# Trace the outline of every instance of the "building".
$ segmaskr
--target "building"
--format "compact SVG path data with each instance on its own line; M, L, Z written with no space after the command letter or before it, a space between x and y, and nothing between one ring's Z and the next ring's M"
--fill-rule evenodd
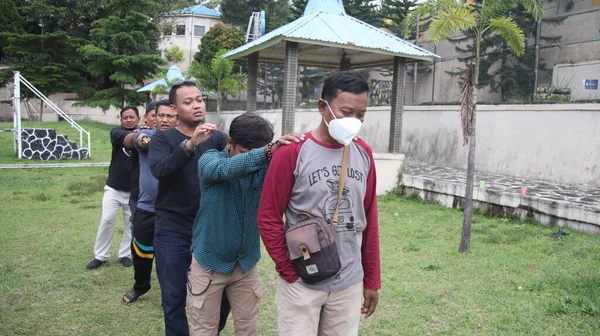
M544 1L544 18L564 17L562 24L556 25L542 23L541 36L561 36L560 42L540 42L540 61L545 63L549 71L541 71L538 76L538 85L572 89L572 100L600 99L600 89L597 84L600 79L600 0L561 0L559 1ZM454 102L460 99L460 81L455 77L450 76L446 71L456 71L458 67L465 67L458 59L461 55L456 52L455 45L447 41L440 42L437 46L427 40L427 33L420 41L418 45L443 57L432 64L419 63L417 77L413 77L413 66L407 66L405 97L406 105L427 102ZM391 79L380 71L371 71L370 84L378 89L370 98L380 101L385 105L391 89ZM497 92L491 92L488 87L479 91L479 101L490 102L500 102L502 96ZM496 70L501 65L497 64L491 70ZM528 45L533 45L533 39L529 39ZM466 44L458 44L464 48ZM524 101L530 97L523 97Z
M184 60L176 64L184 73L188 68L193 60L194 54L199 50L198 46L201 44L201 39L215 24L222 23L221 14L216 11L201 5L193 6L170 12L165 18L168 27L164 33L163 39L160 44L161 56L167 50L173 46L177 46L184 53Z

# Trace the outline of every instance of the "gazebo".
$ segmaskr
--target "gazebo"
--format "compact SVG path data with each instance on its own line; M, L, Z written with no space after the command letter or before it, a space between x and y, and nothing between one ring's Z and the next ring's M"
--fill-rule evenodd
M152 91L156 86L161 86L168 90L169 86L165 78L172 82L185 79L185 77L180 69L177 65L172 65L166 73L166 77L150 83L143 87L136 90L137 92L141 92Z
M389 152L394 153L400 152L404 98L405 67L407 63L422 61L432 62L438 56L426 50L346 14L341 0L309 0L302 17L221 56L229 60L233 60L248 57L248 92L246 110L250 112L256 111L258 62L284 63L284 87L282 101L282 135L294 131L296 96L298 84L298 66L313 66L346 70L371 67L393 65L393 74Z
M185 80L186 78L180 69L177 65L172 65L168 70L165 77L157 80L148 84L143 87L136 90L136 92L151 92L155 88L160 86L164 88L164 90L168 91L172 83L181 80ZM202 89L202 96L214 96L214 93L205 89ZM167 83L167 79L169 82L171 83Z

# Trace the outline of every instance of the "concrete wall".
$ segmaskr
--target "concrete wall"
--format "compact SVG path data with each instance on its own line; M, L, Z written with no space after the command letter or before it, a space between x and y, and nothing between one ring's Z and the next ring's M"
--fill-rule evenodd
M476 169L484 172L514 175L527 178L553 181L562 183L583 184L593 188L600 186L600 104L574 104L572 105L514 105L480 106L477 116L477 136ZM443 166L466 168L468 147L462 145L462 136L460 128L459 106L442 106L420 107L405 107L402 149L408 159Z
M479 106L477 117L477 134L476 169L483 172L513 175L527 178L600 187L600 104L580 104L562 105L513 105ZM466 169L467 147L462 145L459 106L405 106L402 151L408 160ZM373 107L368 111L360 134L376 153L388 153L390 107ZM303 132L313 129L320 123L320 114L314 109L296 110L296 131ZM273 124L278 138L281 131L281 109L258 112ZM239 111L221 112L221 125L226 131L232 119L243 112ZM218 123L215 113L210 113L206 120Z
M595 90L585 89L584 86L584 80L589 79L600 80L600 61L589 61L587 62L583 62L571 64L558 64L554 66L553 75L553 86L562 88L565 87L571 88L571 96L573 100L590 99L600 99L600 91L597 85Z
M570 0L561 0L559 1L546 1L544 5L546 18L560 17L565 16L566 18L561 25L542 24L541 36L561 36L561 41L554 43L540 42L540 54L541 62L545 63L550 70L557 64L566 63L575 63L589 61L600 60L600 37L599 33L600 11L600 0L573 0L573 8L566 12L566 5ZM425 73L418 73L416 86L414 85L412 76L406 76L405 103L409 104L434 101L439 102L457 101L460 96L460 86L457 78L449 75L445 71L455 71L465 66L458 59L458 55L454 47L458 46L465 48L465 43L455 45L446 41L440 42L436 47L425 38L419 42L420 46L442 57L433 63L423 63L418 66L429 70ZM499 93L490 92L488 87L480 90L479 101L499 102L501 98ZM553 79L551 71L538 73L539 85L550 85ZM378 79L391 80L391 77L383 78L372 74L378 71L373 71L370 79ZM531 38L527 43L533 45ZM412 91L416 91L414 97ZM408 71L412 71L411 66Z

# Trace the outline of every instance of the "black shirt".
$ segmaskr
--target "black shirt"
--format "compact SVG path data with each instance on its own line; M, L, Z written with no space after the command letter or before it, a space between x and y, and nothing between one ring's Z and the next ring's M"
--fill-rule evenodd
M192 227L199 208L200 196L200 191L198 179L198 168L197 163L200 156L205 152L211 149L223 150L226 146L227 134L217 131L205 142L197 146L193 158L187 155L181 147L183 141L190 138L175 128L171 128L155 134L150 144L148 162L153 175L159 181L157 198L155 204L156 227L185 234L192 236Z
M132 173L133 167L132 152L136 149L127 149L124 145L124 140L126 136L132 132L132 130L128 130L118 127L119 128L114 128L110 131L110 135L112 146L112 153L108 177L106 185L116 190L129 192L131 189Z

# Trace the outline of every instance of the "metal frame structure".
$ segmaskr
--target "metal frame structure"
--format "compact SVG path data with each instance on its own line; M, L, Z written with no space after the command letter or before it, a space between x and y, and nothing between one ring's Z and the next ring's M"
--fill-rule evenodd
M78 124L55 104L30 83L28 80L21 76L19 70L14 72L13 117L15 146L14 147L18 158L22 159L22 136L21 113L21 83L30 90L39 98L49 106L62 118L69 123L71 127L76 128L79 132L79 147L83 147L83 134L85 133L87 137L87 144L88 154L91 159L92 154L91 147L91 134Z

